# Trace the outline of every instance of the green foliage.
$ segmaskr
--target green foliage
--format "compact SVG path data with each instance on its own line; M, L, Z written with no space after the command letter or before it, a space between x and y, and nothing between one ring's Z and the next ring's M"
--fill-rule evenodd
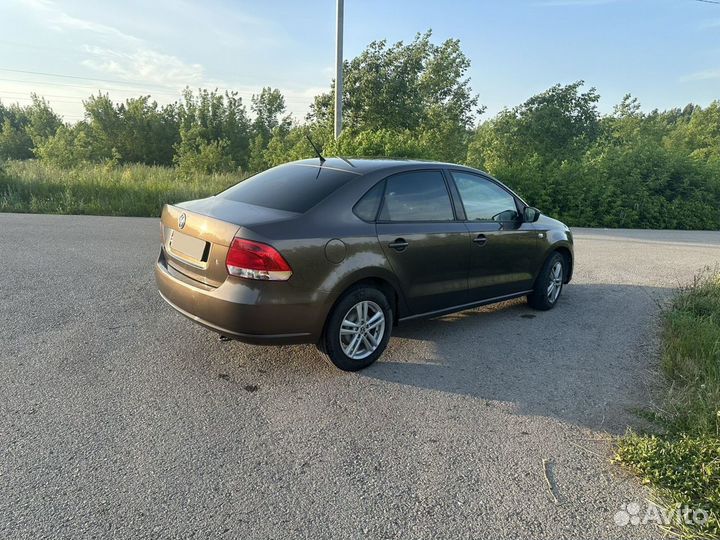
M262 89L260 95L253 95L251 108L256 117L252 124L252 131L255 135L250 144L248 166L250 171L261 171L269 167L276 161L271 154L275 150L268 150L270 141L274 138L277 144L280 139L288 136L292 125L292 121L289 115L282 116L286 111L284 98L279 90L267 87ZM286 161L280 160L277 165ZM271 153L266 155L267 151Z
M720 274L706 274L696 278L692 285L680 291L664 315L662 366L669 387L658 412L652 415L653 420L664 428L662 435L639 435L631 433L619 440L615 461L627 466L641 477L643 481L656 489L664 504L672 509L683 507L701 508L710 512L708 523L702 527L680 527L679 532L686 537L716 538L720 536Z
M706 108L688 106L689 110L680 111L676 110L670 111L679 117L677 129L669 139L668 143L680 148L685 153L694 159L710 161L716 163L720 160L720 102L716 101Z
M270 167L276 166L291 161L315 156L315 152L307 139L307 135L310 135L313 141L321 147L327 146L328 136L318 129L313 131L305 127L295 127L287 131L277 128L275 129L264 154L265 163Z
M341 135L337 143L331 146L336 154L343 155L373 157L380 157L384 156L393 157L420 158L425 154L427 149L422 146L419 139L420 133L409 129L401 130L380 129L360 131L353 134L349 131Z
M673 383L664 408L674 428L689 433L709 433L720 437L720 274L708 275L697 277L692 286L683 289L665 315L663 332L664 342L662 365L664 372Z
M90 129L86 124L81 123L72 127L60 126L54 135L39 143L35 149L35 155L45 162L67 169L92 161L94 156L93 139L89 133Z
M33 94L31 95L32 103L24 112L27 116L28 120L25 130L32 143L35 148L54 135L63 124L62 120L52 109L45 99Z
M661 505L672 511L681 511L685 508L705 510L708 514L706 524L695 524L673 523L674 531L686 538L698 538L715 539L720 536L720 439L709 436L691 436L683 435L668 437L645 436L630 434L620 440L614 461L627 467L638 475L644 483L653 487L661 501Z
M17 105L13 105L6 107L0 102L0 159L27 159L32 157L32 141L26 130L29 120L26 109L22 108Z
M538 156L546 166L555 166L565 160L576 159L598 138L600 127L600 117L596 106L599 96L593 87L585 93L580 92L583 82L579 81L566 86L556 85L544 92L530 98L523 104L511 109L504 110L478 130L476 138L470 145L468 153L468 162L496 170L504 165Z
M85 120L65 126L44 100L34 96L30 107L0 106L0 159L37 159L66 169L100 162L106 167L134 163L175 166L182 176L240 171L256 172L288 161L315 156L305 136L309 134L325 155L419 158L466 164L488 171L509 185L529 203L573 226L694 229L720 229L720 101L703 108L692 104L662 112L643 113L638 101L628 94L609 116L597 111L598 94L594 88L585 89L583 82L555 86L476 125L481 108L466 76L470 63L456 39L435 44L429 31L406 43L372 42L359 56L345 62L343 102L344 129L338 141L333 138L333 89L316 97L304 124L292 123L281 91L266 86L250 100L251 119L241 99L234 93L186 89L181 102L160 106L147 95L114 104L107 94L92 95L85 102Z
M231 144L229 140L225 139L206 141L201 138L191 145L184 146L182 151L178 155L177 162L180 172L186 174L190 174L198 172L204 174L209 174L221 172L230 172L238 168L232 158L229 149Z
M400 42L388 47L386 40L373 42L357 57L344 64L343 100L344 131L346 139L339 145L349 150L362 149L364 155L378 155L379 148L401 149L399 155L416 155L419 148L425 148L425 158L430 151L449 159L464 160L469 131L478 111L478 97L472 94L466 73L470 63L462 51L458 40L450 39L438 46L430 42L431 32L419 34L408 44ZM316 97L308 118L311 123L332 131L334 109L334 83L330 92Z
M216 194L244 178L237 174L203 174L197 173L179 176L173 168L137 164L108 167L102 164L85 163L69 169L42 161L28 160L6 162L0 174L0 212L17 212L139 216L158 216L163 204L201 198Z
M250 124L245 107L237 93L231 92L221 94L216 91L199 90L196 97L190 90L185 89L183 101L179 106L180 127L179 132L180 140L175 146L175 162L181 171L188 173L195 171L226 172L238 167L245 170L248 164L248 150L250 139Z
M582 82L565 86L556 86L514 109L501 112L497 117L480 125L468 148L467 161L470 165L487 170L507 183L533 205L573 226L645 228L710 229L720 228L720 160L698 159L699 149L690 146L686 133L690 125L715 119L706 112L719 108L716 102L706 109L695 107L687 111L640 113L638 101L628 96L617 106L613 115L601 118L594 107L598 97L593 89L581 93ZM702 146L702 156L713 152L714 148ZM703 141L716 141L710 136L704 136Z
M2 128L0 131L0 158L7 159L27 159L32 157L32 142L22 126L19 127L13 123L11 119L5 118L2 124Z
M278 89L273 89L269 87L264 87L259 95L253 95L251 109L255 113L256 117L252 124L254 133L265 141L268 141L273 131L277 128L287 131L291 124L291 119L289 115L281 117L286 111L285 99Z

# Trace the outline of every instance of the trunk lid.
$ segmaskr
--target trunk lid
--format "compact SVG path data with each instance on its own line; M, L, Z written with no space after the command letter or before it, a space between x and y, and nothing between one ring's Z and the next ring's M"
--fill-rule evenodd
M290 212L261 207L217 197L164 206L161 217L163 247L168 266L194 280L211 287L217 287L224 282L228 275L225 265L228 249L240 227L249 227L263 223L282 220L297 215Z

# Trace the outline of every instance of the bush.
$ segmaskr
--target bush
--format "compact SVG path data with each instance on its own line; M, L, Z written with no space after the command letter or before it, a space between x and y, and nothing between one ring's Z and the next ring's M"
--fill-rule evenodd
M196 173L205 174L209 174L225 172L231 172L237 168L235 163L227 151L229 143L226 139L208 142L201 141L194 148L186 145L181 148L176 156L175 160L180 172L186 175Z

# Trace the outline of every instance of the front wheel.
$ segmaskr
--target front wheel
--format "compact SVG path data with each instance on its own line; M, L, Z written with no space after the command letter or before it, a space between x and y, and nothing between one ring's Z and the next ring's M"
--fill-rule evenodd
M528 295L528 304L532 307L539 310L549 310L556 304L561 294L566 271L565 266L565 259L561 254L556 252L551 255L546 261L541 271L536 280L534 289L532 293Z
M371 365L382 353L388 344L393 318L392 309L385 295L379 290L372 287L359 287L349 290L334 307L328 318L320 347L334 365L343 371L356 371Z

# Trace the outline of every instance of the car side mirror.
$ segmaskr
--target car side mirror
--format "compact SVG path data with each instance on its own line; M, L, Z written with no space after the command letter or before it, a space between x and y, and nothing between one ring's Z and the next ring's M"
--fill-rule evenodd
M524 208L523 215L523 221L526 222L532 223L536 222L539 218L541 214L540 210L536 208L528 206Z

